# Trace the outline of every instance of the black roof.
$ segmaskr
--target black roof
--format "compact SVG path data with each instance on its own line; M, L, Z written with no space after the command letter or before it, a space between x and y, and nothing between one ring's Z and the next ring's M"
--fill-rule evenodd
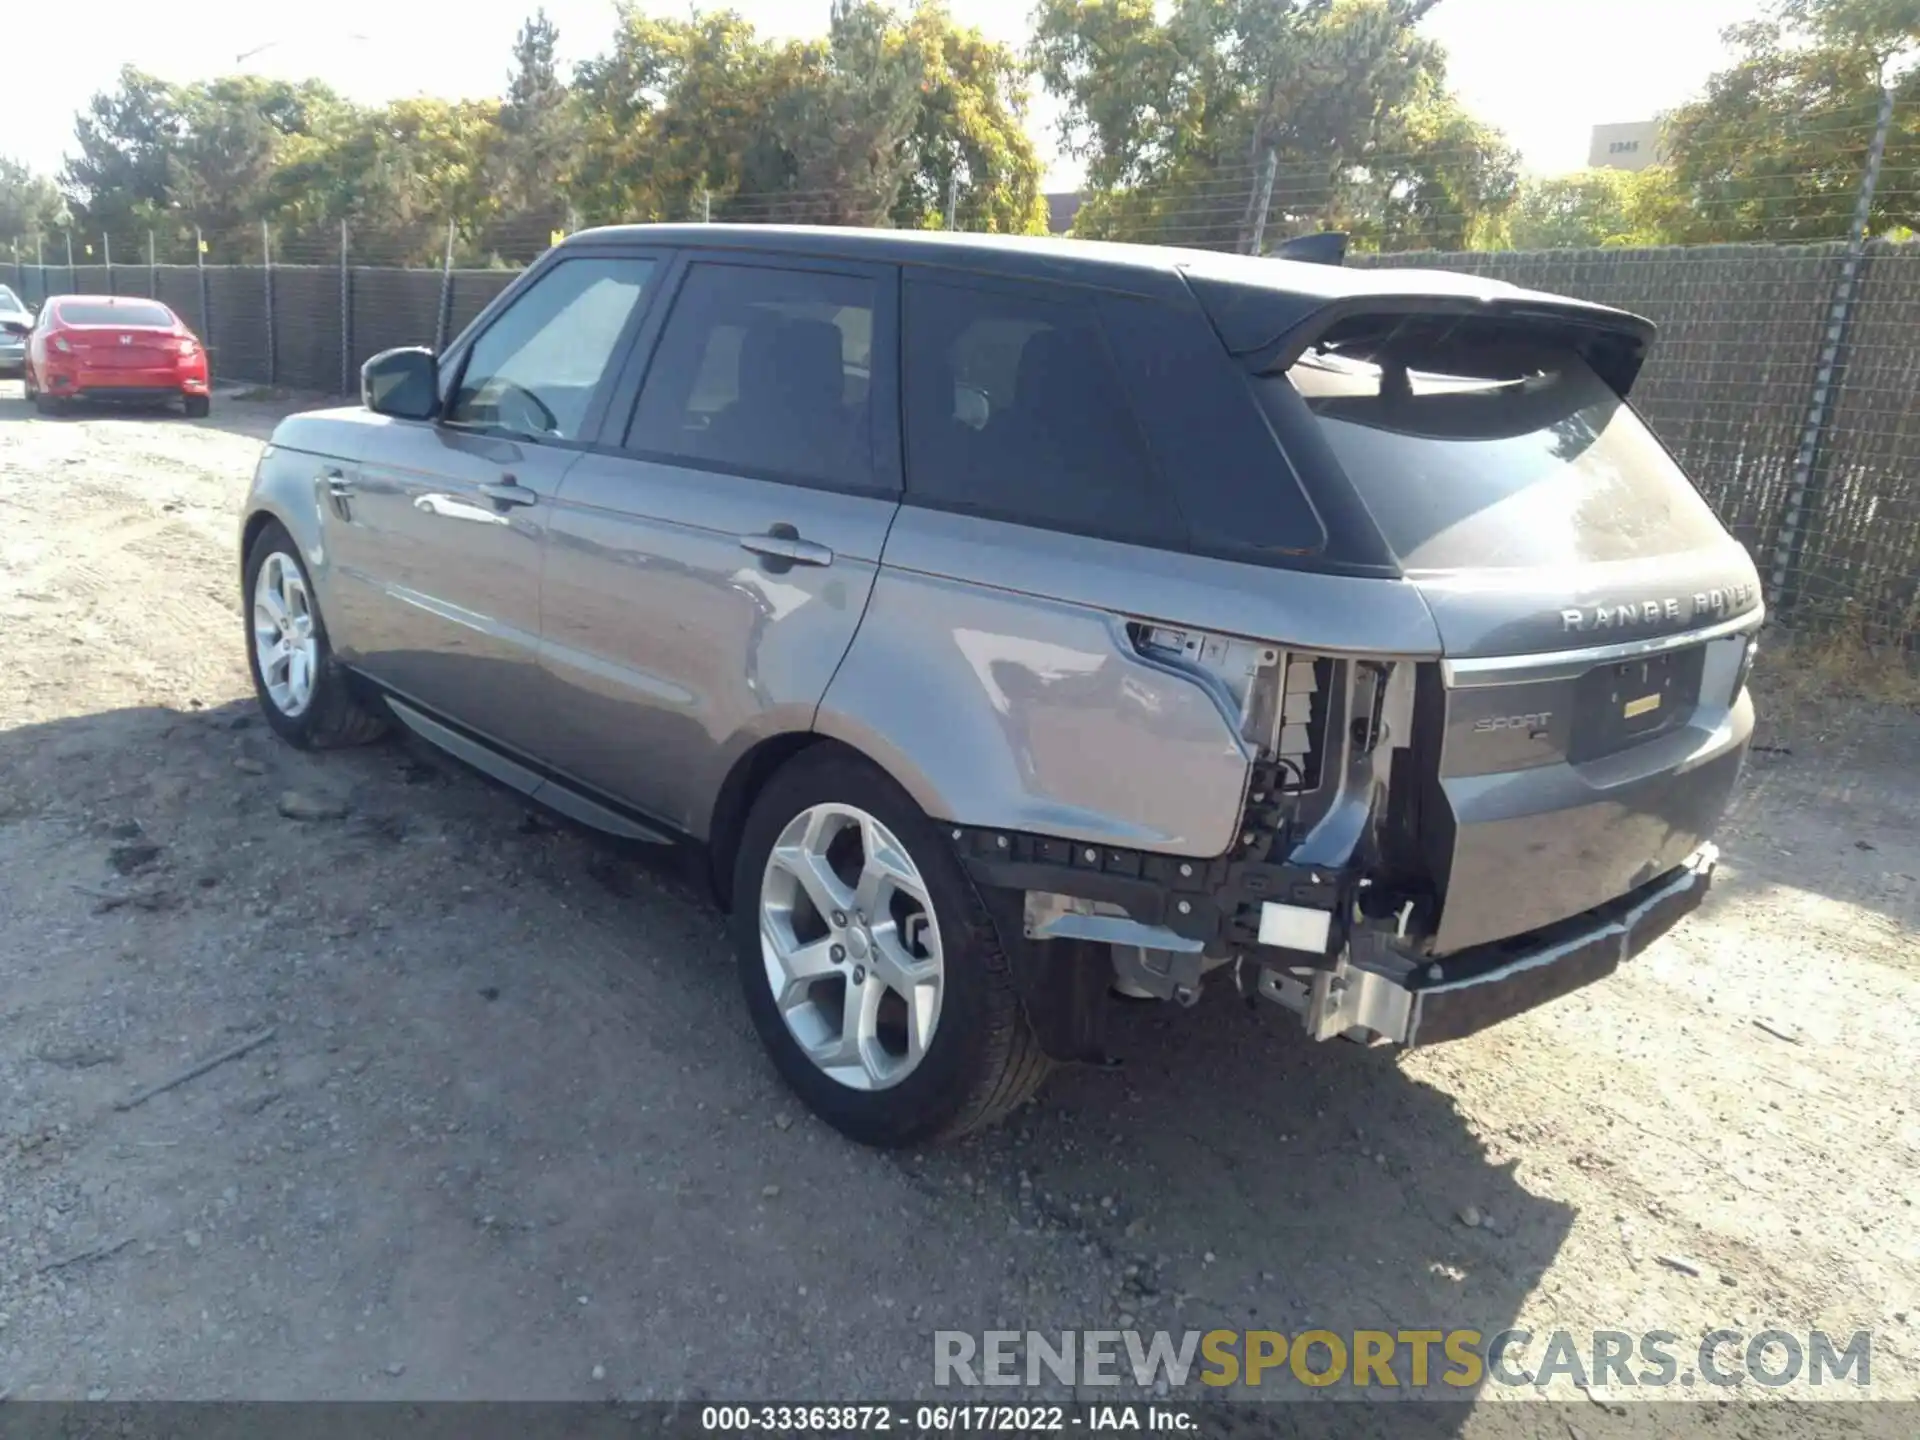
M575 233L565 244L608 240L706 248L735 248L910 265L930 265L993 274L1154 291L1153 278L1187 274L1326 300L1378 294L1436 294L1488 297L1525 293L1504 282L1454 272L1392 268L1356 269L1177 247L1033 236L842 227L690 223L601 227Z
M1494 312L1526 314L1611 333L1633 353L1620 373L1623 394L1655 333L1651 322L1623 311L1461 272L1397 267L1358 268L1176 247L1032 236L839 227L689 223L601 227L570 235L563 246L605 242L768 252L801 256L924 266L1169 297L1188 291L1198 297L1230 350L1241 355L1274 348L1355 311L1430 305L1455 313Z

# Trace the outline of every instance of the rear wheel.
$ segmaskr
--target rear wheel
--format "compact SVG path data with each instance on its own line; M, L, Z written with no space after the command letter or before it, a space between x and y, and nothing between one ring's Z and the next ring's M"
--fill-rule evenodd
M751 810L736 859L732 927L743 990L755 1027L784 1079L810 1108L852 1140L899 1148L995 1124L1034 1094L1050 1070L1014 993L1008 962L976 889L936 827L890 777L846 750L822 748L803 753L769 783Z
M23 371L23 388L25 397L40 415L50 415L57 412L57 401L40 390L34 381L31 368L27 367Z
M311 582L290 536L278 523L267 524L249 551L244 572L248 612L248 659L260 705L270 726L286 741L300 748L330 748L367 743L385 733L385 720L361 705L351 691L346 671L333 659Z
M210 397L202 395L187 395L182 402L185 415L189 418L206 418L210 413Z

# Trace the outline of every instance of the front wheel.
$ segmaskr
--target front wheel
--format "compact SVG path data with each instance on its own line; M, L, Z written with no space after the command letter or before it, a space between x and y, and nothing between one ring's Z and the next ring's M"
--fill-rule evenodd
M753 805L735 861L732 927L743 991L756 1029L784 1079L810 1108L851 1139L874 1146L903 1147L995 1124L1033 1095L1051 1069L1021 1010L1003 949L978 893L938 829L890 777L849 751L823 747L805 752L775 776Z
M347 674L333 657L311 582L290 535L279 523L267 523L248 551L244 574L247 603L247 651L258 700L268 724L284 739L299 748L331 748L371 742L385 732L385 720L362 706L350 690Z

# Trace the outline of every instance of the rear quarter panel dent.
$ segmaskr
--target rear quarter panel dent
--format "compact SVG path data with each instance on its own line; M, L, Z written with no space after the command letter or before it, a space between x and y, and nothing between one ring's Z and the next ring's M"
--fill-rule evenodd
M882 569L863 624L821 707L815 729L863 751L892 772L931 816L956 823L1040 833L1113 846L1209 857L1226 851L1237 829L1249 767L1244 748L1212 695L1191 680L1139 661L1124 649L1112 618L1097 610L912 572Z

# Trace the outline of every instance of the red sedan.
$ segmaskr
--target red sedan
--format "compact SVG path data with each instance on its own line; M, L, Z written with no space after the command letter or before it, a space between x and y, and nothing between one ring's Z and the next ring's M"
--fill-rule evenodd
M187 416L206 416L210 409L210 376L207 355L199 340L167 305L145 298L71 295L48 298L28 340L25 370L25 393L41 413L52 413L68 401L78 399L159 402L182 401Z

